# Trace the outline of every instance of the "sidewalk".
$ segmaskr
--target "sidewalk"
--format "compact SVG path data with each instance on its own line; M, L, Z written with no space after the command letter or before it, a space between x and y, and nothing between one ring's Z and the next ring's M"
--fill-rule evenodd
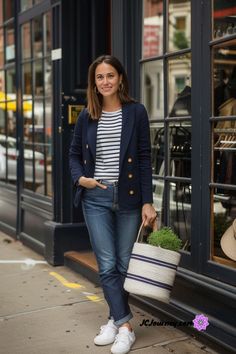
M110 346L100 347L93 345L93 339L101 325L107 322L107 307L103 298L101 289L78 274L63 266L53 267L46 263L42 257L5 234L0 232L0 277L1 281L0 294L0 354L110 354ZM159 320L139 308L132 306L134 317L132 321L137 339L131 351L135 354L184 354L191 353L195 354L218 353L176 328L169 326L140 326L143 320Z

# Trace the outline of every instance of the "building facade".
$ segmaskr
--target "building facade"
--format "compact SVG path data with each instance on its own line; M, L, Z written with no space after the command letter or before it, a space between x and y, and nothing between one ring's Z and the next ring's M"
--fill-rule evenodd
M132 96L144 103L149 114L152 149L153 187L154 204L159 216L160 224L171 226L182 239L181 261L170 304L162 304L153 300L139 299L139 301L178 320L192 320L196 314L204 313L208 318L210 324L204 334L230 351L236 347L235 333L236 267L236 247L222 246L221 239L228 227L233 232L233 223L236 218L236 145L236 6L234 0L214 0L210 1L170 0L0 0L0 228L42 254L53 265L64 264L64 252L89 252L91 248L81 209L73 206L74 191L68 165L68 152L76 119L79 112L85 105L88 66L95 57L104 53L113 54L123 62L128 74Z

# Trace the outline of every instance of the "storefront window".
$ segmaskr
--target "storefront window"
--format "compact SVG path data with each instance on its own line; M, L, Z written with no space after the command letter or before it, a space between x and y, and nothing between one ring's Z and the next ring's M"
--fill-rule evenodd
M163 0L144 0L143 3L144 14L143 25L143 55L142 53L143 58L155 57L161 55L163 52Z
M7 88L6 92L10 94L11 95L7 95L7 99L12 99L11 94L13 94L15 95L16 93L15 78L16 80L15 73L15 66L12 67L12 68L6 71L6 78ZM16 97L16 96L14 96L14 100Z
M214 46L212 47L212 114L213 118L212 125L212 181L213 185L211 199L212 209L212 217L214 221L211 232L212 236L212 244L211 251L212 259L218 263L222 263L228 266L236 267L236 263L223 250L221 240L226 230L231 226L236 217L235 211L236 205L236 188L232 187L236 185L236 86L236 38Z
M51 81L52 69L50 52L45 48L50 48L51 32L50 14L49 13L33 19L31 23L22 24L22 36L26 36L22 43L22 91L23 93L22 100L24 116L24 188L28 189L40 194L48 196L52 196L52 176L52 161L51 157L52 153L52 141L51 136L52 118ZM33 47L33 53L29 50Z
M168 96L169 108L169 116L172 117L187 116L191 116L191 54L186 54L173 58L168 61L168 69L169 87L168 91L169 97Z
M170 52L171 52L191 47L191 0L170 0L169 2L168 33L169 37L168 38L168 48Z
M226 37L230 35L236 34L236 4L234 0L213 0L213 19L212 23L213 27L213 31L212 32L213 38L217 38Z

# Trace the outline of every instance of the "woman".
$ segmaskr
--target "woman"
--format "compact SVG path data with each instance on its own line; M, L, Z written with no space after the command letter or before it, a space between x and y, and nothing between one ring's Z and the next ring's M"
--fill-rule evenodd
M91 244L97 260L101 284L110 311L108 323L101 327L100 333L94 339L95 345L105 345L113 343L110 351L114 354L128 353L135 340L134 332L129 321L132 317L128 302L128 295L123 288L124 279L127 269L132 248L142 219L146 225L152 225L156 217L156 212L152 205L152 179L150 137L148 117L144 106L136 102L129 96L127 75L120 62L114 57L107 54L96 59L89 67L87 96L88 106L80 114L75 128L74 135L70 150L70 166L73 180L77 187L75 202L76 206L81 199L85 221L89 232Z

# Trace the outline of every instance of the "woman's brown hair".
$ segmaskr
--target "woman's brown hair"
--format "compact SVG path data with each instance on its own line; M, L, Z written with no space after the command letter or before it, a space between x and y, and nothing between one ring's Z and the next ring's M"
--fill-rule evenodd
M92 119L97 119L101 116L102 110L102 96L97 90L95 82L95 73L97 66L103 62L112 66L116 69L119 75L122 75L122 82L119 89L118 93L121 104L122 104L136 101L129 96L129 88L127 75L124 68L120 62L116 57L109 55L103 55L99 57L90 65L88 75L87 101L87 109Z

